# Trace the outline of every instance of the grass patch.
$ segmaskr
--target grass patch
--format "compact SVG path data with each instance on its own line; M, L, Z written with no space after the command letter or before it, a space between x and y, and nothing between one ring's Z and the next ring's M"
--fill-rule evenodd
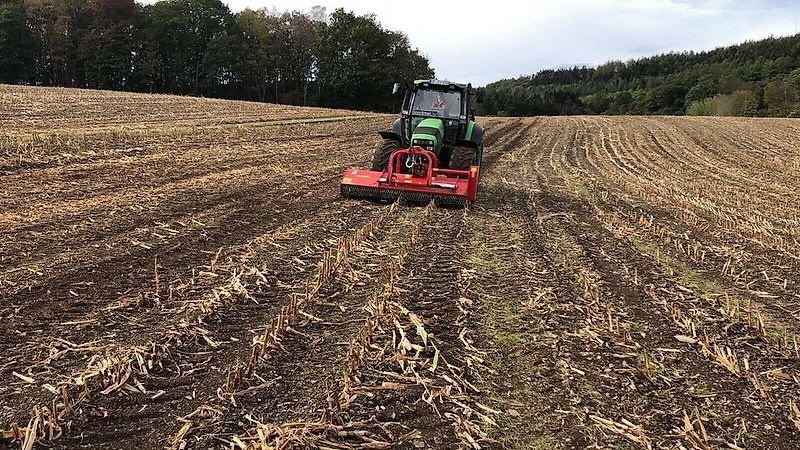
M500 331L495 334L494 339L498 347L505 353L510 353L524 346L525 340L524 336L520 333L512 332L506 332Z
M469 261L474 268L487 275L497 275L503 273L504 269L504 264L500 257L487 245L485 240L481 239L473 239L472 243L473 252L470 256Z
M718 283L703 276L681 261L668 254L661 251L659 247L651 243L644 241L636 235L630 235L626 238L642 254L650 257L660 267L667 272L674 275L687 287L701 294L711 294L720 293L725 291Z
M467 258L469 268L481 282L471 283L471 293L480 298L481 319L474 322L484 341L481 347L488 351L485 363L497 372L496 378L485 386L484 392L498 403L508 403L512 405L501 408L505 413L497 417L497 426L486 424L482 425L487 434L501 444L501 448L544 450L557 448L556 441L539 422L541 418L537 416L538 398L543 395L531 381L530 363L524 356L532 340L530 310L525 306L522 299L516 296L519 286L509 290L505 285L516 282L523 274L518 273L518 266L507 260L509 246L522 248L524 237L516 225L503 217L477 214L469 216L469 225L474 229ZM525 258L524 254L516 252L510 253L515 258Z
M545 434L535 436L528 436L525 438L514 438L502 440L503 448L525 449L536 450L548 450L557 448L554 438ZM519 427L520 430L525 430L530 427L530 423L523 421L519 421L515 425ZM533 430L527 430L534 432Z

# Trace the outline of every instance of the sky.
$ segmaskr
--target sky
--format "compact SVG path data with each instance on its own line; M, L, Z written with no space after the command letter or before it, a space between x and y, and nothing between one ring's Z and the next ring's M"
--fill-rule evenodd
M274 7L280 10L310 10L313 5L325 6L330 13L339 6L360 14L374 14L385 28L406 32L414 46L428 56L439 78L482 85L496 80L534 73L540 70L581 65L593 66L614 59L625 60L669 51L704 50L761 38L796 34L800 25L800 0L480 0L402 0L228 0L228 4L234 12L246 8Z

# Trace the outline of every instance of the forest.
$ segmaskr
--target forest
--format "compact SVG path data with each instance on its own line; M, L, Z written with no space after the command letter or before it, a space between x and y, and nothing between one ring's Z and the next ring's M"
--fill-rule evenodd
M624 62L612 61L594 68L582 67L560 70L544 70L534 75L499 81L486 86L486 101L483 107L483 114L517 116L595 114L624 115L695 115L800 117L800 34L790 37L772 38L701 52L672 53Z
M429 61L416 49L411 48L408 37L402 33L384 29L374 16L359 16L339 8L330 14L319 6L307 12L283 12L246 9L235 14L221 0L164 0L145 6L131 0L0 0L0 83L87 88L239 99L288 104L386 111L393 109L396 100L391 95L392 82L434 76Z
M186 95L300 105L396 112L398 100L390 95L391 83L435 76L429 60L420 50L412 47L405 33L384 29L374 15L360 16L339 8L330 14L321 6L306 12L246 9L234 14L222 0L163 0L145 6L133 0L0 0L0 83L87 88ZM511 116L598 114L619 115L700 115L800 117L800 35L754 41L704 52L671 53L628 61L612 61L599 66L541 71L533 75L487 84L480 114Z

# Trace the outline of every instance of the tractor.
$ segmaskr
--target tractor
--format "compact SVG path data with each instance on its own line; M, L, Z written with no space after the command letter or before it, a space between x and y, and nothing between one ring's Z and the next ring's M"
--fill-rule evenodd
M345 171L341 186L341 192L344 197L367 198L392 201L399 198L419 202L434 201L438 204L463 206L475 202L483 153L483 139L484 129L476 123L471 101L475 92L470 85L437 80L418 80L404 89L397 82L392 90L395 95L404 90L404 95L400 117L394 121L391 130L380 131L381 141L376 145L370 170L351 168Z

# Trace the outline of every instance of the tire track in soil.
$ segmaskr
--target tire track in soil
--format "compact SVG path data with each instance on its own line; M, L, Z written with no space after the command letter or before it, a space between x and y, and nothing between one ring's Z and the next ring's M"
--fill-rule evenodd
M512 121L508 120L503 122L496 128L486 130L486 134L484 140L484 147L489 148L493 146L497 143L502 140L508 139L509 134L508 131L517 128L520 122L521 123L523 119L521 118L517 118Z
M263 424L315 423L327 414L347 366L351 342L365 323L369 315L366 311L369 301L384 288L381 284L385 266L380 262L394 259L399 246L403 244L410 230L426 221L427 211L423 208L403 208L391 223L378 230L348 258L348 268L320 293L320 301L302 308L308 319L294 327L295 331L283 337L280 349L274 349L267 360L256 369L258 379L274 380L271 386L249 397L241 398L237 406L220 418L217 424L196 442L190 441L188 448L210 448L214 446L212 436L227 438L242 434L250 423L241 417L246 415Z
M125 199L123 192L134 192L143 197L159 196L161 191L172 192L185 185L201 184L206 179L226 178L226 174L244 173L258 168L271 169L278 163L291 162L297 159L297 146L321 147L319 136L285 141L270 141L257 144L250 142L220 144L200 140L187 142L162 144L167 149L148 158L126 158L106 164L92 161L74 167L43 171L32 171L23 177L1 177L14 188L6 194L13 198L25 194L24 198L8 205L1 213L12 214L19 211L28 212L22 219L33 224L8 228L8 231L25 232L44 232L56 226L75 225L74 220L85 219L85 215L97 214L110 200ZM346 134L344 130L340 135L331 135L327 153L311 153L310 162L330 161L331 156L353 156L352 149L372 140L369 133ZM73 217L63 215L65 211L75 211L81 214ZM288 172L290 168L278 167Z
M800 265L798 261L748 242L726 240L715 234L694 228L687 229L688 225L676 218L668 211L647 205L633 205L615 195L609 195L608 201L598 200L595 206L608 215L620 219L629 226L642 233L636 235L642 241L640 247L652 246L680 263L679 271L689 267L698 278L714 284L718 291L722 289L738 297L746 298L777 319L788 314L799 319L797 313L791 314L792 308L800 294L796 278ZM743 254L735 260L718 250L732 244ZM800 334L800 325L784 321L782 326L787 327L795 334ZM686 252L696 247L702 254L701 258L688 256ZM643 217L649 225L642 227ZM677 250L676 243L681 244L681 251Z
M211 290L217 277L214 273L214 261L209 264L191 265L200 268L201 275L184 284L173 291L174 297L166 298L166 287L160 292L147 292L146 296L138 295L124 296L110 308L84 310L77 305L72 305L74 312L63 310L59 316L61 320L70 319L74 321L54 323L46 335L37 334L35 340L26 342L22 340L18 343L6 342L9 348L8 352L38 361L47 357L49 370L56 372L73 363L69 358L52 359L48 351L59 345L55 338L78 343L95 342L102 347L101 341L112 335L115 344L134 345L146 340L148 329L155 327L169 317L179 317L187 305ZM295 211L301 214L277 215L267 226L262 237L271 235L276 231L286 232L286 227L308 228L325 220L335 220L341 217L339 208L346 207L351 203L332 202L327 204L306 204L316 211L312 221L302 220L304 210ZM237 240L235 244L225 244L217 240L214 247L218 252L201 251L195 256L200 260L219 260L224 251L226 257L232 257L227 254L241 246ZM10 376L11 366L0 370L1 376ZM85 303L86 309L97 307L93 302ZM159 266L165 265L163 257L159 262ZM148 291L149 285L142 290ZM203 277L204 268L207 275Z
M691 247L701 246L704 256L702 263L694 258L687 258L683 252L678 255L688 267L699 269L704 278L710 277L713 281L734 291L745 290L745 295L772 312L774 317L779 317L791 310L792 298L796 291L792 268L797 265L795 260L785 258L780 252L771 251L746 240L732 240L724 234L707 229L706 225L698 226L677 218L675 212L660 208L641 198L634 204L630 197L631 185L621 185L622 193L616 190L610 191L602 187L600 181L595 179L591 184L591 201L596 207L621 214L634 228L638 226L640 217L650 216L658 220L659 233L666 231L671 235L671 243L677 241ZM719 275L721 267L733 266L728 256L719 254L719 249L732 248L747 252L739 259L747 263L734 263L738 268L727 277ZM607 181L609 172L600 167L593 172ZM654 240L667 254L675 254L672 247L663 248L659 239ZM570 164L581 166L581 157ZM654 136L651 130L645 129L650 136ZM786 297L788 302L780 301ZM662 147L658 151L667 151ZM792 325L784 325L794 329Z
M429 219L422 225L421 238L408 255L398 279L393 301L420 317L430 339L435 339L442 358L457 375L468 380L471 376L459 338L462 329L460 304L462 288L461 279L463 258L469 241L468 232L464 227L463 210L434 209ZM448 401L434 400L435 407L423 401L426 391L422 385L405 382L401 389L382 387L405 378L398 374L396 378L386 376L398 370L395 358L382 361L370 361L369 365L361 369L360 382L354 389L362 394L355 397L344 415L344 423L381 423L385 439L396 449L417 448L460 448L462 441L457 434L452 418L441 417L440 413L454 414L455 405ZM372 348L382 348L390 353L393 346L391 332L385 331L374 338Z
M339 169L331 165L332 169L331 174L336 174L329 177L325 177L318 181L315 181L311 183L307 183L304 187L304 194L299 196L291 192L291 187L288 188L289 192L286 194L294 194L294 198L289 201L278 199L285 207L284 209L290 209L298 203L306 202L305 206L309 206L307 197L312 196L317 203L316 204L311 204L308 209L300 210L299 213L302 216L312 216L311 212L323 209L318 206L323 206L326 203L338 204L342 203L340 200L326 197L320 198L317 191L314 189L323 185L334 184L334 181L338 178L339 174L338 175ZM250 212L250 216L247 211L236 210L225 219L230 219L230 215L239 219L259 219L256 215L259 211L255 213ZM236 237L240 239L244 239L250 236L248 233L249 227L243 230L241 226L240 228L235 230ZM351 147L343 146L341 151L333 153L341 153L352 159L352 141L348 141ZM235 243L233 241L229 242L224 240L217 239L219 235L210 236L213 241L213 245L215 246L221 243L226 244ZM159 266L169 265L172 261L168 258L162 258L159 262ZM241 197L243 193L241 190L228 197L231 201L234 197ZM193 254L206 253L213 255L213 252L210 252L211 248L208 250L202 250L202 247L199 252L192 252ZM247 197L255 197L260 193L254 190L249 194L245 193ZM360 214L354 214L355 217L363 218L363 213L364 209L359 209ZM254 221L247 220L244 224L249 226L255 222L258 220L252 220ZM167 276L171 275L168 270L164 270L161 276ZM125 261L128 260L129 255L124 255L122 260L117 262ZM2 369L8 368L9 364L4 364ZM92 304L85 305L88 306L97 307L94 303ZM208 235L204 235L202 238L209 239ZM35 292L30 297L35 299ZM3 343L8 343L8 340L3 339ZM108 337L119 337L112 334ZM201 257L204 259L208 258L208 255ZM171 247L170 251L175 250L175 247ZM268 201L277 199L266 199L267 203ZM325 156L330 158L330 153ZM186 255L178 255L180 258ZM244 230L246 234L241 234ZM275 192L271 192L270 194L275 194ZM278 197L280 197L280 193L278 193ZM139 252L143 254L147 252ZM141 264L142 268L145 264ZM191 264L191 266L195 266L195 264ZM156 285L159 283L156 280ZM292 211L296 213L299 211ZM65 282L66 280L68 277L65 277ZM330 192L333 192L332 188ZM279 220L285 220L284 218ZM195 260L191 261L195 263ZM240 241L235 241L236 242L242 242Z
M138 380L148 389L149 394L120 392L84 407L90 411L73 425L70 435L56 442L56 448L159 448L176 434L182 423L175 420L217 400L218 389L224 385L229 374L249 358L253 337L263 332L264 325L286 304L292 293L312 275L310 270L330 246L332 236L341 236L363 225L376 215L383 214L385 207L354 204L350 209L341 211L341 222L326 217L307 231L302 238L292 235L261 249L261 253L273 246L279 250L265 254L266 260L259 263L260 281L247 292L251 298L238 301L217 312L203 324L212 339L221 345L216 348L201 340L192 340L179 344L173 352L173 367L167 366L163 372L145 376ZM291 356L285 359L295 360L294 344L308 347L309 342L290 333L282 343ZM312 382L307 371L294 372L297 366L292 365L286 374L266 379L281 380L284 376L299 382L307 379ZM264 391L255 390L251 399L244 395L238 399L242 405L261 405ZM332 326L330 317L312 308L307 309L313 316L326 317L326 322L318 327L327 335ZM296 386L288 384L286 394L300 392ZM167 394L154 401L150 394L162 391ZM312 340L311 347L323 344L322 340ZM286 405L281 405L282 411L289 412ZM320 352L321 361L326 361L324 353ZM277 363L269 362L270 370ZM292 398L277 394L277 398ZM299 331L308 336L304 328Z
M210 226L200 228L197 232L181 236L177 241L169 242L167 249L156 247L152 248L134 247L124 254L111 256L99 261L88 260L50 278L38 285L12 296L12 306L15 310L15 317L7 318L13 326L3 330L0 341L7 345L16 343L15 335L41 329L42 322L52 322L56 317L68 319L85 314L88 308L96 308L120 297L155 291L154 260L158 257L160 276L168 284L191 278L192 269L202 265L221 247L243 243L254 236L267 232L284 224L295 216L311 213L338 201L334 196L322 196L312 200L301 198L288 200L264 195L263 187L254 186L224 197L220 204L228 202L231 207L229 213L220 217ZM87 273L91 273L94 284L88 286L75 283ZM263 220L271 215L273 220L268 223ZM247 202L242 202L241 198L248 198Z
M327 389L327 411L335 410L332 419L341 421L345 430L324 436L315 436L313 429L326 430L325 420L309 420L309 416L326 410L323 393L317 393L317 398L304 417L293 414L277 413L277 418L296 421L277 423L256 419L261 429L282 430L278 434L286 433L287 439L299 425L311 434L301 431L290 441L303 447L322 447L351 448L353 436L379 436L382 442L390 442L393 448L426 448L425 440L429 441L428 448L457 448L462 441L457 437L452 418L444 419L420 399L425 391L420 385L409 384L399 393L381 388L383 376L397 370L397 355L390 357L394 348L391 325L388 329L379 326L362 351L379 352L364 358L354 373L348 371L345 357L349 352L342 349L339 353L343 367L329 372L331 376L351 373L355 384L349 392L353 394L342 411L340 403L330 397L341 399L342 387ZM458 341L463 324L451 323L460 316L461 269L460 260L453 252L462 252L464 247L464 212L460 210L440 210L427 208L431 211L428 219L415 221L420 231L410 231L407 225L395 230L396 236L380 241L380 254L393 254L390 248L396 245L405 246L392 261L400 266L392 276L394 288L390 294L391 309L408 308L421 317L430 340L436 339L441 355L440 364L447 364L451 374L459 378L468 371L449 364L462 364L460 346L450 344ZM367 261L375 272L386 272L389 258L383 256L384 263L376 264L374 258ZM276 414L273 408L256 406L259 415L273 420ZM308 350L290 350L291 360L303 359ZM437 405L439 411L445 408L455 413L455 403ZM401 239L410 234L419 237L411 239L411 246L405 245ZM266 402L274 403L273 395L283 399L286 393L274 392ZM386 295L385 287L378 286L373 292L382 291L380 295ZM350 350L359 345L354 339L349 342ZM427 211L416 209L415 215L428 215ZM360 325L352 328L350 335L365 324L361 319ZM403 409L403 405L416 409L417 413ZM286 401L295 401L296 395L289 395ZM249 430L247 440L251 439L255 432ZM282 386L294 384L281 380ZM312 336L303 336L305 341L312 340ZM363 295L356 295L364 305ZM337 380L330 378L330 384L335 385ZM349 333L342 333L341 338L346 339ZM244 408L247 413L253 409Z
M528 194L517 188L496 184L487 189L487 200L470 218L472 238L467 264L472 274L467 295L475 304L475 315L469 320L478 330L474 345L485 353L486 368L478 379L481 403L504 412L496 418L497 424L489 433L502 448L586 448L591 444L581 429L579 418L565 412L574 404L573 392L568 383L564 386L563 365L556 364L557 358L563 358L564 334L576 329L585 319L584 314L572 304L582 304L569 273L560 268L542 244L544 231L535 223L536 212L530 208Z
M173 182L210 175L222 169L233 169L257 160L264 162L265 157L271 155L291 156L298 145L320 145L319 141L336 141L351 137L365 139L372 134L361 130L350 134L347 129L332 131L325 125L317 129L293 129L291 134L260 133L249 129L247 134L231 129L224 143L220 143L212 134L173 136L169 134L156 135L141 145L142 149L120 155L114 159L95 157L67 166L59 166L45 169L29 170L24 173L0 175L1 179L9 184L7 194L15 200L4 207L3 212L11 212L23 208L49 206L51 197L47 189L25 187L26 181L37 187L47 183L69 186L70 198L82 199L115 193L119 190L132 187L131 183L139 187L152 186L157 183ZM163 172L159 178L134 179L119 175L138 169ZM119 144L132 145L137 141L123 142ZM23 198L17 198L23 194L29 194Z
M530 137L530 130L534 128L538 123L538 119L533 119L527 124L523 126L524 120L520 118L510 123L509 128L503 127L488 135L483 146L489 150L484 157L481 168L482 173L490 172L498 160L504 155L510 151L515 151L525 139ZM512 133L508 133L507 130L512 127L516 130Z
M261 133L271 136L276 136L281 140L292 140L293 136L285 136L280 133L286 128L299 129L316 126L337 125L355 120L387 122L391 120L391 116L371 114L367 116L359 115L325 118L288 119L283 121L219 122L212 124L200 124L195 121L187 120L177 122L167 119L173 126L160 128L159 123L141 124L139 128L129 129L106 128L102 129L79 128L64 130L49 128L45 131L33 131L17 135L5 135L9 140L4 142L0 139L0 149L6 148L5 155L0 155L0 176L11 175L30 170L44 170L81 163L90 160L97 161L114 159L120 155L134 156L142 153L142 144L161 144L164 139L179 140L187 140L199 135L217 135L221 129L230 134L249 135ZM275 129L281 125L284 129Z
M748 426L757 430L747 443L759 442L759 449L796 439L796 432L786 417L788 409L748 398L756 389L745 379L734 376L697 351L688 348L689 358L677 361L669 352L659 362L673 371L677 366L683 376L669 375L671 383L662 378L648 379L640 367L642 353L655 354L654 349L676 347L674 336L685 332L645 294L641 285L642 273L637 274L636 283L624 270L634 267L656 274L649 281L658 285L664 284L647 259L638 258L628 243L615 241L590 214L591 208L566 194L554 194L542 180L560 178L559 173L544 171L537 186L516 195L508 211L497 211L485 229L504 230L497 223L499 217L515 218L514 210L532 197L536 210L522 213L515 223L529 223L534 216L542 223L532 233L545 249L544 272L553 271L545 261L556 261L555 270L564 274L578 274L583 270L596 274L599 292L617 319L631 330L647 330L642 337L633 335L633 341L639 349L630 360L630 349L613 347L618 338L600 335L605 345L593 349L589 335L579 339L580 325L588 318L581 308L569 313L573 304L582 307L580 299L566 300L566 311L547 301L545 315L526 311L521 315L524 324L501 330L501 337L512 341L529 332L531 324L540 324L532 346L529 341L518 349L525 358L502 358L502 369L521 367L520 374L524 377L533 375L532 389L518 393L534 400L508 405L515 410L513 416L504 415L497 419L501 427L500 437L509 439L511 448L547 447L568 448L600 444L623 448L640 448L633 441L619 434L623 428L610 433L601 420L611 410L613 420L627 417L644 428L628 428L656 444L674 446L682 428L681 411L700 410L712 437L734 442L739 438L735 418L748 419ZM487 190L486 210L494 207L493 200L513 196L510 185L495 183ZM516 423L525 423L527 433L532 420L545 424L540 435L518 437L513 431ZM501 296L506 286L513 292L514 280L527 270L507 270L508 278L498 283L490 293ZM767 349L762 368L775 368L781 356ZM720 339L721 329L712 327L708 331L724 346L733 346L735 338ZM538 347L542 360L542 367L531 366L529 352ZM543 285L545 291L553 290L569 297L561 282ZM520 389L519 376L503 385L510 393ZM569 409L559 405L583 405L576 414L563 413ZM638 423L631 414L646 417L655 413L651 420ZM567 364L552 364L554 354ZM577 280L572 280L572 291L580 291ZM698 387L712 390L710 397L706 393L692 388ZM697 309L697 304L683 302L682 306ZM499 260L511 259L501 249ZM554 340L542 327L560 337ZM502 312L511 306L502 303L499 308ZM566 432L565 424L571 424L573 432ZM631 395L627 380L636 388ZM593 415L585 406L593 404ZM501 237L498 242L515 242ZM533 244L532 256L539 253ZM573 366L583 373L571 372ZM604 376L611 369L613 377ZM540 410L529 405L543 405ZM719 445L726 441L712 441Z
M535 142L530 136L534 125L515 118L487 132L487 172L482 203L464 219L461 211L435 210L404 266L395 300L419 315L444 356L464 379L483 387L484 404L502 411L495 432L512 447L567 448L598 446L624 448L693 446L683 429L683 414L690 415L692 428L702 419L714 447L732 443L746 447L769 448L800 444L785 404L798 396L793 382L764 373L798 373L798 363L784 358L746 329L734 325L710 304L669 276L625 238L614 234L593 208L604 206L569 190L587 187L568 168L584 171L588 141L576 119L561 127L556 121L541 123L552 132ZM100 442L159 449L180 424L174 417L217 401L215 389L223 385L229 372L248 356L249 341L276 312L294 286L310 276L303 270L324 253L326 237L338 236L360 219L361 205L341 202L326 210L318 192L334 185L334 176L306 189L305 199L282 198L277 228L301 222L311 231L305 240L285 240L261 262L265 280L249 289L257 302L239 300L200 322L216 346L198 336L178 342L160 369L135 377L148 389L148 396L125 389L85 402L58 448L99 448ZM400 225L375 234L353 258L352 272L339 273L323 293L329 299L303 307L307 320L283 337L284 352L273 349L263 370L272 384L224 414L221 425L230 437L247 427L247 413L267 422L315 419L326 407L327 398L344 368L349 338L363 325L367 315L354 314L377 288L373 283L381 269L373 252L394 239L386 235L404 231ZM464 443L452 404L437 404L441 416L422 400L425 388L407 385L402 389L361 390L342 419L351 423L386 422L384 430L396 448L457 448ZM525 142L525 154L533 154L539 182L506 183L503 176L514 179L515 169L502 158ZM746 356L750 368L736 376L699 348L703 340ZM363 367L360 382L369 389L397 379L385 375L398 369L396 360ZM335 223L314 214L314 207L291 211L302 200L310 200L327 214L349 206L355 222ZM688 333L674 312L701 325L692 345L674 338ZM139 282L148 286L146 264L151 253L137 250L136 260L142 269ZM215 246L208 245L206 253L184 261L198 266L213 257ZM393 349L392 337L383 330L373 346ZM257 214L236 209L230 216L257 221ZM196 448L231 446L209 438ZM475 326L481 352L469 351ZM88 314L89 303L77 305L75 315ZM245 232L251 237L274 229L267 227ZM224 242L235 247L243 242L239 235ZM760 371L762 387L747 378ZM122 309L113 316L122 318L131 311ZM359 277L369 279L363 286L354 284ZM199 245L181 237L180 245ZM167 279L181 275L166 269ZM315 216L309 223L297 221L302 217ZM616 145L611 134L604 145ZM409 219L419 211L403 211Z
M443 355L447 355L451 362L466 369L460 374L468 380L484 379L484 367L475 364L463 347L456 344L469 328L479 326L486 317L471 317L466 320L464 314L470 314L473 308L478 316L484 315L480 300L461 297L467 285L474 281L494 294L505 289L519 288L517 294L525 290L514 279L492 280L491 284L482 284L488 280L462 281L463 271L472 272L476 270L471 259L476 245L495 238L508 244L510 236L484 235L488 230L496 231L496 223L481 222L486 214L501 216L511 212L506 210L501 213L491 206L503 202L506 193L494 183L488 185L484 180L484 199L467 221L469 225L465 230L453 225L455 217L450 217L433 233L441 234L439 245L428 247L422 246L415 255L430 254L428 258L416 256L408 267L419 267L424 274L411 274L401 283L400 291L408 291L400 297L399 302L424 319L426 332L437 338ZM393 434L398 435L404 430L415 430L420 433L409 442L397 442L395 448L461 448L464 443L457 436L452 423L442 418L421 400L424 394L423 389L411 387L401 391L379 391L373 396L357 400L352 407L354 411L347 417L356 423L366 420L371 412L380 411L374 418L379 422L397 422L402 427ZM511 135L504 134L505 130L499 130L491 142L495 143L483 165L483 171L494 174L493 167L506 153L517 151L525 139L530 139L531 130L539 121L534 120ZM364 377L364 385L378 386L387 380L367 373ZM526 198L514 197L512 204L518 207ZM480 442L484 446L495 447L500 443L489 441ZM494 257L503 260L506 255L501 249ZM497 404L497 397L483 401L489 405ZM463 301L469 302L469 307L463 308ZM474 215L482 216L481 221L475 220ZM528 215L523 223L530 219ZM521 119L514 123L521 124Z
M121 267L128 265L132 268L138 267L139 271L129 279L144 297L129 308L114 309L111 314L95 318L97 323L102 321L103 326L96 325L88 331L82 326L66 326L43 329L55 337L66 338L80 344L93 341L93 337L126 341L119 335L128 335L132 339L146 340L146 330L155 326L163 319L161 308L153 308L153 275L146 266L158 251L140 249L121 257L104 266L108 270L107 274L93 272L101 282L93 286L93 302L76 302L67 291L79 290L70 283L76 273L85 273L79 269L63 276L63 283L54 283L47 286L48 294L53 294L53 286L64 285L64 292L60 297L67 305L61 308L60 319L67 319L73 316L91 316L87 308L97 308L97 298L119 299L121 293L125 299L125 289L117 287L121 281L115 277ZM314 188L334 183L338 176L338 169L336 175L307 184L304 188L304 193L299 196L289 188L285 194L293 194L294 198L287 200L271 196L265 199L259 208L237 209L224 219L227 224L236 223L241 226L232 228L215 227L212 231L203 230L202 240L198 242L180 242L158 260L161 279L176 283L183 283L191 276L194 281L194 267L202 266L218 249L230 245L239 245L244 240L261 233L283 226L294 217L308 217L319 211L325 211L327 205L348 204L333 194L320 197ZM15 327L3 328L10 335L2 340L3 346L18 359L33 354L29 352L17 352L23 346L42 347L36 360L44 358L52 347L52 343L38 331L43 330L35 321L57 316L41 315L26 323L36 334L29 336L23 335L25 327L21 321ZM14 298L22 304L39 304L43 312L61 307L58 301L41 298L39 292L32 290L20 298ZM18 380L11 375L14 370L24 371L13 360L1 366L2 377L7 379L8 386L19 386ZM72 365L68 359L52 365L57 372ZM130 319L129 314L134 314L139 324L139 328L129 329ZM279 212L269 224L262 219L271 212ZM249 201L266 193L254 190ZM175 252L177 247L187 248L187 243L192 251ZM52 376L36 373L37 381L42 382L42 377L48 378ZM15 404L14 396L10 394L8 404ZM192 273L182 272L185 266L192 269ZM88 356L76 353L70 356L79 356L85 360ZM147 308L142 315L141 305ZM23 403L27 397L20 397ZM309 194L315 198L309 199Z
M714 127L692 127L691 123L657 122L648 119L647 124L656 150L667 152L666 146L661 140L672 143L671 147L679 149L687 142L692 143L682 156L696 167L696 171L705 175L697 180L704 180L706 184L698 186L694 179L678 173L677 185L685 186L688 180L695 181L688 185L694 190L687 194L691 197L696 195L708 202L717 203L717 209L722 209L726 219L721 224L708 205L699 208L697 203L690 209L701 217L704 222L713 229L718 228L726 236L737 233L734 243L744 244L759 236L753 236L754 230L760 234L762 226L774 233L779 233L782 241L791 243L793 237L789 231L792 227L789 210L798 209L792 203L791 188L785 184L789 179L774 175L781 172L768 165L764 158L752 160L748 158L753 151L742 151L742 145L716 150L720 145L698 142L703 135L709 142L714 139L706 135L720 136L726 134L723 122L717 122ZM725 227L725 222L748 221L752 230L744 232L736 227ZM765 241L756 241L757 245L781 253L783 249L770 249L771 244L767 238ZM779 203L784 205L784 210L775 211L764 208ZM723 160L730 155L736 155L735 163L726 166ZM707 193L721 190L727 195L709 197ZM748 198L753 190L758 190L761 195ZM725 157L719 155L720 150L725 153ZM759 203L753 208L752 202Z
M65 272L86 270L85 264L98 264L106 259L120 256L119 251L130 253L143 252L153 246L165 247L173 244L171 238L183 238L182 232L202 234L205 228L213 229L226 219L239 220L235 215L243 208L258 208L262 214L268 217L275 212L270 206L270 202L275 201L277 207L286 206L286 198L297 194L297 186L287 185L274 180L250 180L228 180L235 188L225 185L212 188L199 187L165 199L141 201L136 206L112 207L100 218L85 216L82 220L83 225L64 230L56 228L49 234L35 234L36 241L25 240L26 251L19 250L17 257L3 258L4 265L15 262L17 267L4 270L6 288L1 288L10 296L54 283L46 278L52 273L58 276ZM332 183L337 176L337 167L331 166L314 175L318 180L305 185L312 188L327 183ZM142 224L141 217L147 217L148 221ZM123 208L129 211L118 214Z

